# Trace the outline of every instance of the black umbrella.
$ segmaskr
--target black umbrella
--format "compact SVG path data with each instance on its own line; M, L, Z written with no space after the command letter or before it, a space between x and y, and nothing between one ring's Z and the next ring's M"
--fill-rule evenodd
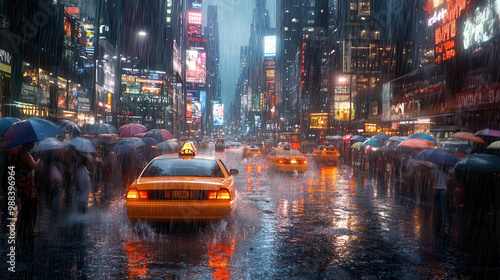
M106 134L110 134L114 133L118 134L118 130L113 126L109 124L97 123L95 124L93 124L88 127L85 132L87 134L93 135Z
M140 138L134 137L129 137L131 138L126 138L121 140L116 144L117 146L121 145L125 145L137 148L145 146L145 143Z
M96 153L96 150L93 143L90 140L78 137L73 139L69 142L69 146L71 146L77 151L83 153Z
M44 139L37 143L31 151L32 152L36 152L49 151L56 150L62 148L63 148L63 143L57 139L52 137L50 137L45 139Z
M81 132L81 130L76 123L72 122L68 120L60 120L62 121L58 121L57 124L62 131L66 134L68 134L72 136L72 137L76 137L80 136Z

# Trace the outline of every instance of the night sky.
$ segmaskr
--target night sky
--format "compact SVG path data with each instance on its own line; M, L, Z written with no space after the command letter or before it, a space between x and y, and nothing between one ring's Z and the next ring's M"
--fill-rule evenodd
M235 88L238 81L240 48L241 46L248 45L250 36L250 27L252 20L253 9L255 8L255 0L203 0L203 26L206 26L206 12L208 5L215 5L219 6L218 13L220 48L220 74L222 85L222 98L226 108L229 106L234 98ZM266 5L270 15L270 23L271 27L276 27L276 0L267 0Z

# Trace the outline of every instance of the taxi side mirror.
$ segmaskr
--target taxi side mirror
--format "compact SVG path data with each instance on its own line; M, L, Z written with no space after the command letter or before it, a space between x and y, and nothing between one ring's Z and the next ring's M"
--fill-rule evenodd
M239 174L239 170L237 169L230 169L230 175L235 175Z

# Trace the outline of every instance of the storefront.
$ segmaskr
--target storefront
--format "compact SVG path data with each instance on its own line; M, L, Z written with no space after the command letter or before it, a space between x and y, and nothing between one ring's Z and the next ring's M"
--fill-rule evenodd
M16 105L11 107L16 109L13 115L21 119L32 117L49 118L50 116L50 94L55 88L53 79L51 80L53 74L43 69L35 67L26 62L23 62L21 89L19 100L12 102Z
M12 57L10 53L4 50L0 49L0 118L3 117L3 103L7 96L10 96L10 86L12 73L11 62Z
M160 75L150 72L148 78L145 78L133 75L122 75L122 98L118 117L120 125L133 122L145 124L148 128L164 128L168 125L165 121L165 115L169 102L166 92L165 81L164 75Z

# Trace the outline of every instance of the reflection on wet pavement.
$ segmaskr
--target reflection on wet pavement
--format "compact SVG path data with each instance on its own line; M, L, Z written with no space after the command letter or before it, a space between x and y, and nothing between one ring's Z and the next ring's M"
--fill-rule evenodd
M498 263L498 243L495 230L489 225L477 225L458 210L450 211L444 232L436 232L433 222L432 204L413 197L397 182L371 177L366 173L341 164L337 166L316 166L304 174L275 174L260 160L242 160L238 150L229 150L219 155L229 168L238 168L237 183L239 194L238 207L230 217L219 222L197 225L152 225L142 222L132 225L126 218L123 199L117 198L107 209L94 206L85 216L64 215L54 224L45 223L47 218L42 213L37 228L40 233L34 240L31 255L28 249L21 252L18 265L23 274L33 279L255 279L263 278L272 279L466 279L499 277L499 270L488 269ZM6 252L2 243L2 270Z

